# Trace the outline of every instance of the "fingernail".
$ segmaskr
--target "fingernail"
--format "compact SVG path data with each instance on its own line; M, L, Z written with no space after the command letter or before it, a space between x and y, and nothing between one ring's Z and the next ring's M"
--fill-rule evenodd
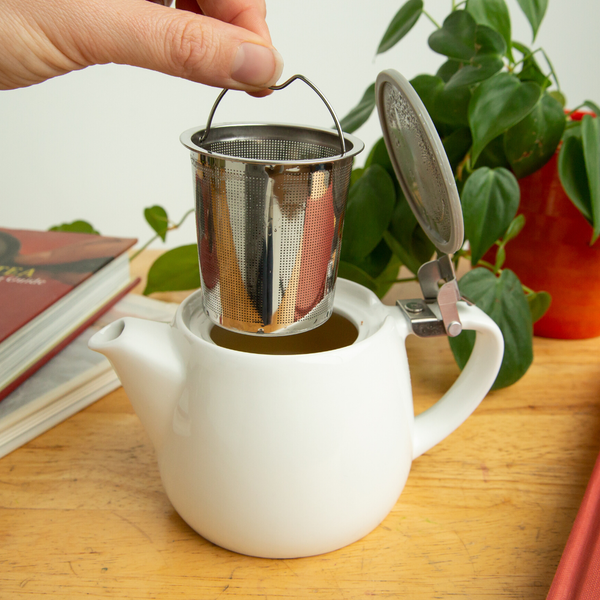
M247 42L240 45L232 66L231 77L235 80L241 83L258 87L267 87L276 83L280 76L283 69L283 60L280 54L274 49Z

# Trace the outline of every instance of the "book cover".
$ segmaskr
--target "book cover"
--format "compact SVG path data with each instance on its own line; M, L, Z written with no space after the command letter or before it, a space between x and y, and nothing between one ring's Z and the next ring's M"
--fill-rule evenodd
M32 320L133 245L137 240L67 232L35 231L0 228L0 301L2 309L0 313L0 344Z
M600 596L600 454L597 459L583 499L548 595L546 600L598 600Z

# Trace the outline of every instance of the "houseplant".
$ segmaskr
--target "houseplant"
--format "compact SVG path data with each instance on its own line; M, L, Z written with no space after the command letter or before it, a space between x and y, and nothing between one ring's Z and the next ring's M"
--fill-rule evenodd
M588 229L585 244L600 248L596 241L600 234L600 138L596 118L598 107L590 101L584 104L593 112L578 120L564 109L565 102L555 71L542 49L533 50L512 40L510 15L504 0L470 0L456 4L440 26L425 10L422 0L409 0L398 11L381 40L377 53L384 53L401 40L422 16L431 19L434 29L428 39L429 48L446 58L435 75L420 75L410 81L423 101L441 137L454 172L463 206L467 244L453 259L468 258L473 268L459 282L461 291L494 318L504 332L507 354L495 388L512 384L524 374L532 361L532 323L542 317L552 298L546 291L535 292L506 265L519 265L518 257L526 251L528 232L523 211L519 211L521 188L532 196L531 179L544 168L553 168L559 147L560 180L570 199L569 205ZM363 169L356 170L348 202L340 275L362 282L381 296L390 288L398 259L413 273L434 253L397 187L382 201L382 179L395 180L382 139L373 146ZM355 131L367 120L375 105L375 88L371 84L356 107L341 122L347 132ZM536 36L548 2L518 0ZM470 354L474 340L467 333L449 341L457 362L462 367ZM532 263L553 262L538 246ZM354 248L353 240L360 230L362 247ZM537 59L542 55L549 73L545 73ZM511 255L511 241L520 250Z
M551 300L548 292L532 289L509 268L512 244L526 235L521 232L527 220L519 211L520 187L517 178L526 178L539 171L555 154L560 144L561 179L576 209L591 225L589 242L595 243L600 233L600 170L593 167L600 163L600 137L596 120L590 114L575 122L564 109L565 101L552 66L542 49L533 49L512 40L510 15L504 0L468 0L451 4L451 12L440 26L424 9L423 0L408 0L399 10L381 40L377 53L384 53L401 40L421 17L430 18L433 31L427 40L431 49L445 58L435 75L417 75L411 82L427 108L442 139L455 176L463 206L467 244L453 259L467 258L473 267L459 282L461 291L494 319L503 331L506 344L505 359L494 388L506 387L519 379L527 370L533 358L532 324L546 312ZM372 148L363 168L354 169L347 207L339 275L361 283L382 297L397 280L401 264L415 275L421 264L432 257L434 248L421 230L398 186L383 140L379 140ZM197 288L199 284L197 249L194 244L171 250L160 257L151 268L145 293ZM341 121L345 131L354 132L368 119L375 106L374 85L370 85L357 106ZM164 208L153 206L144 211L148 222L162 240L173 226ZM547 0L518 0L536 36L547 6ZM449 341L460 368L466 363L474 342L468 331ZM595 104L584 103L595 114L599 114ZM539 57L544 58L545 69L540 66Z

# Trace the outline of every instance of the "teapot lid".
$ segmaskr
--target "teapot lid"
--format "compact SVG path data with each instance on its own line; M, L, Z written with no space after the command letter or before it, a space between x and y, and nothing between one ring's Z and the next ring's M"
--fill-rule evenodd
M459 250L463 244L464 232L461 204L453 173L441 141L427 110L411 84L397 71L390 69L379 73L376 82L376 101L383 135L390 159L401 187L412 210L426 234L440 252L451 254Z

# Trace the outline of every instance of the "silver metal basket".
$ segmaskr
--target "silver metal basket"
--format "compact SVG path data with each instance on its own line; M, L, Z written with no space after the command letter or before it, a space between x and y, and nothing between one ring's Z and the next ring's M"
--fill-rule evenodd
M210 114L206 128L189 130L182 134L181 141L190 150L195 184L196 215L201 279L205 312L213 322L227 329L248 334L280 335L295 334L312 329L326 321L331 314L338 266L345 209L353 158L365 147L357 138L343 133L333 109L316 87L302 76L295 76L275 89L282 89L296 79L304 80L323 100L333 117L337 131L296 125L270 124L232 124L210 127L215 111L226 90L221 92Z

